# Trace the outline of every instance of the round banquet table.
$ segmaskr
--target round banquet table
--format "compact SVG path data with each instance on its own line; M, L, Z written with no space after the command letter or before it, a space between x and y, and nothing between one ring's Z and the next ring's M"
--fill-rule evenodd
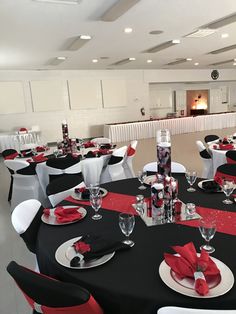
M212 145L209 145L209 150L211 151L213 163L213 175L215 174L218 167L223 164L227 163L226 154L227 150L224 150L214 149L214 144L210 144ZM236 145L234 143L234 149L236 149Z
M99 209L103 219L94 222L91 218L93 211L89 205L82 205L87 211L87 216L82 220L72 224L61 226L54 226L41 223L38 235L37 248L37 257L40 269L44 273L64 281L76 283L88 289L102 306L105 313L116 314L150 314L155 313L159 307L170 305L197 308L226 309L236 309L236 285L224 295L214 298L192 298L178 293L172 290L163 283L159 275L159 266L163 259L163 252L173 253L170 247L174 245L184 245L192 240L197 250L204 241L197 228L174 223L156 226L147 227L140 217L136 216L135 228L130 238L136 243L131 249L117 252L110 261L96 268L80 270L67 268L59 264L55 259L56 249L64 242L74 237L90 233L107 235L112 238L123 238L118 223L119 208L121 207L120 202L116 203L113 198L113 210ZM179 198L185 202L193 202L197 205L234 213L236 205L223 205L224 193L207 194L198 188L195 193L186 192L187 184L183 174L174 175L179 181ZM230 234L217 232L215 236L211 241L216 250L212 255L227 265L236 276L236 262L235 253L236 237ZM110 192L135 196L140 193L138 180L135 178L112 182L102 185ZM146 196L150 196L150 188L141 192ZM69 201L63 201L61 205L68 205ZM230 227L236 230L236 226Z

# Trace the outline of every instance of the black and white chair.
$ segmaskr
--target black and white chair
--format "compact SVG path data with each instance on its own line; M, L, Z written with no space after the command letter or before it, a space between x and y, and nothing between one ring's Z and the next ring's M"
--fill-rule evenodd
M103 310L90 293L89 291L75 284L59 281L53 278L33 271L16 263L15 261L11 261L7 266L7 270L22 292L29 305L33 310L33 314L41 313L48 314L103 314Z
M135 174L133 168L133 158L134 158L136 153L136 149L138 142L137 140L133 140L128 147L127 150L124 160L123 167L125 172L126 178L134 178L135 176Z
M126 178L125 173L123 166L124 158L127 150L127 146L124 146L120 148L114 150L108 163L108 164L102 172L101 177L101 183L104 183L112 181L121 180Z
M209 145L213 143L218 143L219 141L219 136L215 135L208 135L204 137L204 139L205 143Z
M37 175L36 175L34 167L31 167L30 163L26 161L20 160L4 160L4 164L9 170L12 174L13 181L12 190L11 205L11 209L15 208L18 204L25 200L34 198L39 200L40 202L44 202L45 198L40 185Z
M157 314L236 314L236 310L223 310L199 309L187 308L171 306L161 307L157 312Z
M185 173L186 171L186 170L185 166L180 163L172 161L171 164L171 172L176 173ZM158 164L157 162L151 162L147 164L143 167L143 171L152 172L157 172Z
M18 152L14 149L7 149L3 151L2 150L2 155L4 160L11 160L15 159L18 155ZM13 176L11 176L15 173L14 172L8 168L8 169L10 173L10 184L8 196L8 201L10 201L12 197L13 178Z
M199 153L201 159L203 163L203 169L201 177L203 178L212 179L213 177L213 163L212 156L210 155L202 141L198 140L196 143Z
M226 156L227 163L232 164L236 164L236 150L231 150L227 151L225 156Z
M236 164L232 164L226 163L224 164L219 166L217 169L214 177L217 178L232 179L236 184Z
M23 202L17 205L14 209L11 216L11 221L13 226L15 230L20 236L24 241L29 251L35 255L36 265L34 270L39 271L36 257L35 252L36 254L36 245L38 230L41 223L41 217L43 212L43 208L41 204L38 200L34 199L30 199Z

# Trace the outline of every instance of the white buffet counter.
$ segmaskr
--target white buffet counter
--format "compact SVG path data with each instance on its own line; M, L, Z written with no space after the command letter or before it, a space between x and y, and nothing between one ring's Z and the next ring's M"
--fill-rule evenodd
M17 134L19 133L14 133L8 132L10 133L4 132L5 133L0 133L0 153L6 149L16 149L18 152L20 149L20 145L29 144L33 143L36 144L37 142L37 136L38 132L34 131L29 131L26 133Z
M196 116L178 118L168 119L154 120L134 122L127 123L111 124L104 126L104 137L110 138L114 143L139 139L151 138L156 137L156 131L159 129L169 129L172 135L176 134L180 134L201 131L234 127L236 126L236 112L231 113L226 113Z

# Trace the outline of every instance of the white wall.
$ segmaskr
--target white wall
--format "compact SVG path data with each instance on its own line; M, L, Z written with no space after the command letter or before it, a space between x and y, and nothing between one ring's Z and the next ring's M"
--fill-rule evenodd
M210 77L211 70L119 70L115 71L111 70L97 71L88 70L78 71L74 71L0 71L0 81L21 81L23 85L26 108L26 112L18 114L9 114L5 115L0 113L0 132L13 130L18 127L24 126L29 128L33 125L39 125L43 136L48 141L55 141L61 137L61 121L65 119L68 121L70 135L80 137L90 137L103 135L103 125L109 123L148 119L149 117L149 83L171 83L173 89L178 89L183 88L183 82L199 82L208 81L212 84L226 85L230 87L230 102L232 105L236 104L236 91L235 84L236 76L235 70L221 70L219 79L214 83ZM79 78L88 78L109 79L113 80L118 79L125 79L127 87L127 102L126 107L90 109L70 110L67 83L67 79L76 79ZM35 80L61 80L63 83L63 96L64 110L60 111L40 112L33 112L32 100L29 82ZM201 84L198 85L186 84L187 89L206 88L207 83ZM146 110L146 116L141 116L140 109L143 106Z

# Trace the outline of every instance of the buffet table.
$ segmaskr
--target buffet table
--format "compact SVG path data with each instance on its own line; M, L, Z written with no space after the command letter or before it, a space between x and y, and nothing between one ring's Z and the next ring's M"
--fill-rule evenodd
M180 224L168 224L157 226L147 227L140 217L136 216L135 227L130 237L136 244L129 250L117 252L107 263L91 269L71 269L60 265L55 258L55 252L60 245L71 238L87 234L102 234L114 238L123 238L118 223L119 211L124 210L125 204L113 198L113 202L107 202L112 209L99 209L103 219L96 221L91 219L93 212L88 203L83 205L87 212L87 216L79 222L62 226L53 226L42 223L38 232L37 251L37 257L41 271L64 281L76 283L88 289L103 308L105 314L154 314L161 306L179 306L197 308L226 309L236 309L236 285L224 295L214 298L190 298L172 290L163 283L159 275L159 266L163 259L164 252L174 252L169 248L173 245L183 245L193 240L197 250L204 241L201 237L198 228ZM221 202L225 197L223 193L206 194L199 189L194 193L186 193L187 185L184 175L180 174L175 176L179 181L179 197L185 202L193 202L197 205L212 208L213 213L219 209L230 217L232 233L217 232L211 243L217 249L212 255L228 266L236 276L236 261L232 254L236 243L236 224L230 215L234 215L235 205L225 205ZM138 180L135 178L108 183L102 186L108 190L107 198L111 197L112 193L118 193L131 198L140 193ZM223 220L218 227L227 230ZM68 200L61 203L64 205L73 204ZM149 196L150 190L146 189L143 194Z
M22 145L27 144L37 144L37 136L38 132L34 131L29 131L26 133L20 133L22 134L8 132L0 133L0 153L6 149L14 149L18 151L20 151Z
M133 122L112 124L108 124L104 126L104 137L110 138L112 142L120 142L140 139L151 138L156 137L156 131L159 129L169 129L172 135L179 134L201 131L234 127L236 126L236 111L231 113L226 113L206 115L198 116L184 117L169 119L152 120L144 121Z

